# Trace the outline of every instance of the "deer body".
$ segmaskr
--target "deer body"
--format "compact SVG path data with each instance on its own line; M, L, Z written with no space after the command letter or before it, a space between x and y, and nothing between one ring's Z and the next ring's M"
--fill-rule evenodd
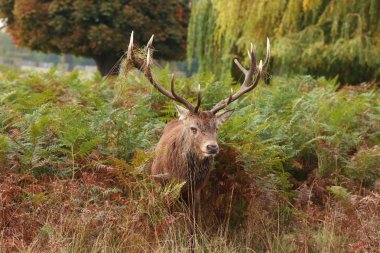
M221 101L210 110L204 111L199 111L201 103L200 87L199 86L197 97L197 104L194 106L184 98L177 95L174 89L174 75L172 75L170 91L166 89L155 80L151 70L153 47L152 48L153 37L148 41L146 48L146 60L134 54L133 37L133 32L132 32L127 54L127 66L132 66L141 71L153 86L155 88L165 96L185 106L185 108L175 104L179 119L170 122L166 126L156 148L156 155L153 162L151 171L153 176L164 184L172 180L186 183L182 190L182 195L188 199L196 207L199 203L200 195L200 191L207 181L215 156L219 151L217 140L217 132L218 126L224 123L232 114L233 110L219 112L232 102L238 99L243 95L256 87L262 74L262 70L269 64L270 51L269 38L267 41L267 54L264 65L261 60L258 68L256 62L256 53L255 48L251 43L251 49L247 52L250 59L250 67L246 70L235 58L235 63L245 76L244 81L239 90L235 93L231 90L229 97Z

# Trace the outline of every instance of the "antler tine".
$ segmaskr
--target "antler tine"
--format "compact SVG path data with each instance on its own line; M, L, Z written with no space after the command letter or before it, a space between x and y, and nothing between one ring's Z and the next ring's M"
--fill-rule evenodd
M251 51L249 53L250 57L250 67L246 74L245 73L245 78L242 86L249 86L250 82L251 83L254 73L255 75L256 67L256 53L253 46L252 47L252 42L251 45Z
M147 54L146 63L146 67L149 68L150 62L150 50L148 47Z
M194 109L194 112L197 113L200 107L201 103L201 88L199 83L198 87L197 96L197 104Z
M152 48L153 38L154 40L154 33L149 40L147 44L147 48Z
M146 46L147 51L146 66L147 67L149 67L150 63L151 51L151 49L153 49L152 45L153 41L154 35L152 35L147 44L147 48Z
M128 44L127 58L128 60L132 60L133 54L133 41L134 31L131 32L131 33L129 45Z
M253 70L257 69L256 68L256 45L253 45L251 42L251 54L253 55L253 59L251 61L251 65Z
M231 88L230 91L230 93L227 103L228 104L232 102L233 90L233 88Z
M247 73L247 71L241 64L238 60L239 59L234 59L234 62L241 71L245 74Z
M263 69L268 65L270 57L270 47L269 40L267 37L267 53L266 58L264 63L260 60L259 66L257 69L256 60L256 51L255 47L251 43L251 48L248 53L250 60L250 66L248 70L243 67L236 58L234 61L238 68L242 71L245 76L244 81L239 90L234 94L232 94L232 89L228 98L225 99L216 104L210 111L214 114L226 107L226 106L239 98L244 94L254 89L257 85L261 77Z
M270 59L270 42L268 36L267 39L267 47L266 58L263 65L263 69L264 67L265 69L268 64Z
M133 65L136 68L140 70L143 65L143 61L139 60L141 59L136 59L135 55L134 54L134 31L132 31L131 34L129 43L127 53L127 61Z

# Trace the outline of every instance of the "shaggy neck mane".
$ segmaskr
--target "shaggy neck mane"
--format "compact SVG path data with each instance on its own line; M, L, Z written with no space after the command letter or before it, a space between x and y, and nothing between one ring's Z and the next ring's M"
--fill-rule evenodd
M206 177L211 167L214 160L212 156L208 157L200 157L197 153L192 147L190 138L185 128L184 128L181 134L174 138L172 140L169 146L168 154L168 158L169 166L174 173L182 173L181 176L177 174L178 178L187 178L188 182L192 182L193 186L197 187L202 184ZM175 168L186 168L186 170L178 170ZM186 173L185 176L183 173Z

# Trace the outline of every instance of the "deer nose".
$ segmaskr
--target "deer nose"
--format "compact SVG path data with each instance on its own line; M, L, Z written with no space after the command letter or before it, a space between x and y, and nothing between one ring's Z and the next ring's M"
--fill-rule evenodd
M218 145L214 144L210 144L212 145L208 145L206 146L208 153L213 154L217 154L219 150L219 149Z

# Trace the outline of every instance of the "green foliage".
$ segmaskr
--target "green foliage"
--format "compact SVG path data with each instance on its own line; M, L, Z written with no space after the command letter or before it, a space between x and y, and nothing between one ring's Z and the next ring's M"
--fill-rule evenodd
M59 171L57 167L76 170L84 165L79 162L98 149L105 155L117 156L128 160L132 158L136 149L145 149L150 147L155 139L154 133L158 127L162 127L162 123L152 118L155 114L150 111L148 107L140 106L122 109L113 107L112 102L119 91L110 89L109 82L96 82L92 80L83 80L76 71L69 75L64 75L54 70L45 74L28 73L9 71L1 75L2 90L0 99L2 110L1 117L3 122L1 132L1 156L8 155L8 159L17 159L17 165L14 169L25 171L32 171L38 174L44 171L54 171L65 174L65 169ZM146 104L151 96L141 93L134 93L135 98L139 100L138 105Z
M276 176L274 184L289 190L290 184L286 181L290 174L298 179L301 174L316 169L319 177L329 177L333 176L337 179L343 175L352 178L360 178L367 177L376 180L371 173L376 174L380 163L376 154L377 146L380 142L379 135L379 94L377 90L372 88L344 88L336 92L337 86L336 80L327 80L323 78L316 80L308 76L302 76L289 79L275 78L271 87L262 84L257 90L232 105L236 110L232 118L223 126L219 135L223 142L233 147L240 152L240 158L246 168L257 172L272 173ZM225 94L216 93L213 99L217 100L226 97L229 85L215 82L205 89L218 90ZM367 150L360 151L363 145L373 147ZM298 160L303 164L299 168Z
M266 130L266 134L286 145L286 154L294 158L311 161L316 160L318 169L318 175L323 176L339 175L341 171L347 169L346 165L358 147L366 143L378 142L379 131L378 127L379 121L375 119L379 113L378 108L379 104L377 91L365 91L345 89L335 92L336 81L328 82L324 79L314 80L307 77L303 80L298 78L283 85L277 85L274 91L275 97L261 101L259 96L258 107L269 111L268 118L277 121ZM368 117L375 120L370 123L363 119ZM259 106L263 101L266 106ZM368 134L374 138L367 139Z
M330 186L326 188L331 192L332 193L333 193L336 198L341 199L347 199L347 196L348 198L350 194L344 187L338 186Z
M0 76L0 178L2 186L8 187L13 179L15 202L7 206L16 212L20 210L34 210L40 226L31 228L42 242L67 241L67 248L76 251L90 251L103 249L119 251L152 247L151 243L146 241L154 232L155 239L164 252L188 246L189 233L183 224L188 224L177 201L182 184L169 184L163 188L147 175L154 148L165 124L176 117L173 102L156 91L140 73L130 71L128 75L102 80L98 74L86 79L77 72L61 73L54 69L47 73L21 72L2 69ZM356 212L367 209L363 205L377 203L378 195L373 194L352 205L352 196L359 197L357 188L370 191L377 187L379 178L380 114L379 89L368 84L355 87L338 87L337 79L313 78L309 76L297 76L292 78L275 77L271 86L260 83L257 89L231 104L228 109L235 109L234 115L218 130L221 155L216 156L216 168L211 172L210 181L203 193L208 205L206 222L211 232L197 235L200 249L230 252L243 250L291 252L308 247L312 250L330 252L343 249L347 244L345 235L333 221L323 220L326 224L315 221L315 211L321 217L327 213L319 211L339 205L336 210L352 212L356 205L361 206ZM189 78L176 77L177 92L193 102L199 82L203 93L203 110L211 108L216 102L228 96L229 88L239 89L230 76L221 82L209 73L200 73ZM170 84L169 68L160 71L154 68L156 79L166 87ZM307 210L301 208L302 189L305 189ZM310 241L300 245L299 230L303 232ZM369 213L361 224L369 222L377 217ZM336 201L318 205L327 196ZM212 222L220 216L223 220L222 225ZM356 213L353 217L362 220L364 216ZM40 246L32 243L33 252ZM52 208L52 213L44 212L47 207ZM52 214L59 220L51 219Z
M267 36L272 40L272 54L271 73L291 74L298 73L332 77L339 76L339 80L344 83L358 83L380 78L380 63L378 59L380 55L380 42L379 1L374 0L360 1L348 1L295 0L279 1L219 0L200 0L192 2L192 13L189 26L188 62L192 63L194 58L201 71L212 71L221 77L232 70L232 58L244 56L250 42L258 43L258 52L261 59Z
M347 161L347 169L346 174L350 176L363 182L365 186L369 186L373 184L376 180L380 179L380 150L378 145L376 145L371 148L365 148L361 147L357 152L351 159L350 161Z
M57 171L58 167L71 171L77 171L82 166L81 162L94 152L98 152L129 161L134 157L137 150L145 150L151 152L165 123L176 117L173 103L157 92L141 75L132 73L111 81L97 81L89 79L85 80L76 72L64 76L53 69L48 73L42 74L8 71L3 73L0 80L2 87L0 98L2 123L0 143L2 160L17 159L17 166L12 167L22 171ZM379 161L377 153L380 140L378 91L372 88L344 88L337 91L337 80L313 79L308 76L290 78L275 78L272 86L259 85L261 87L230 106L236 110L232 117L221 129L219 135L221 142L239 152L239 160L247 170L251 170L272 181L273 187L287 191L292 187L287 178L292 177L298 178L316 168L318 177L333 177L337 180L343 175L354 179L363 180L371 185L376 179ZM210 108L218 101L228 96L228 88L233 79L227 79L223 82L216 81L213 75L201 74L188 78L177 78L178 92L194 100L198 83L202 84L204 109ZM168 68L157 74L159 82L166 85L170 83Z

